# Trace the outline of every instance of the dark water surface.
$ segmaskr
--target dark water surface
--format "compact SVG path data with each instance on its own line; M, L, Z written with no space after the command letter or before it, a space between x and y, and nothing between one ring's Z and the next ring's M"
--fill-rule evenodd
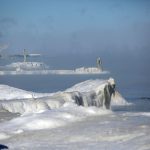
M103 79L107 78L106 76L102 75L14 75L16 76L11 75L7 75L5 76L1 76L0 79L0 84L7 84L7 85L19 88L26 90L37 92L53 92L65 90L65 89L70 87L76 84L77 83L87 80L92 79L96 79L103 78Z

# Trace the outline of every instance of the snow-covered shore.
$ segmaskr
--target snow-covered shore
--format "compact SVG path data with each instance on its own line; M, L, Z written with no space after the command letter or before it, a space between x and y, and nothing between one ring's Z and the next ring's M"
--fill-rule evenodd
M106 109L106 103L100 103L108 100L112 91L111 105L126 105L127 103L120 93L118 92L113 93L110 86L114 87L115 81L111 78L108 80L89 80L79 83L68 89L55 93L36 93L19 89L5 85L0 85L0 111L8 111L13 113L18 112L21 114L15 118L8 121L4 121L0 123L0 140L2 144L7 146L11 149L15 150L16 149L58 149L71 150L82 149L102 149L115 150L117 148L121 150L147 150L150 148L149 141L150 121L148 121L149 116L149 112L123 112L119 113L113 112L109 109ZM137 117L141 119L136 120Z
M8 111L12 113L18 113L23 114L19 117L5 123L1 123L1 131L5 131L0 134L0 138L6 138L15 134L21 133L25 130L34 130L54 128L65 125L71 122L77 121L92 115L102 115L107 114L111 112L109 109L111 104L111 96L114 92L113 89L115 84L114 79L110 78L109 80L88 80L84 82L75 85L67 90L54 93L37 93L26 91L5 85L0 85L0 111Z

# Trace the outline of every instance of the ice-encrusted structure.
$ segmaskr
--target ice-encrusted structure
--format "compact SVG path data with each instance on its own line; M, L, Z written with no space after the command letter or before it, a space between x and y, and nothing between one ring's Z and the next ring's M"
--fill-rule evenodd
M5 69L10 70L20 71L25 70L37 70L48 69L48 66L45 64L41 62L15 62L13 63L12 63L8 65L5 66Z
M114 79L110 78L111 79L103 81L99 80L94 80L92 81L90 80L77 84L71 88L65 91L72 93L71 92L77 91L76 92L74 96L73 94L76 103L79 105L88 106L104 107L108 109L110 108L111 97L114 92L115 94L115 83Z
M18 75L35 74L53 74L66 75L89 74L104 74L109 73L108 71L104 71L100 68L96 67L82 67L68 70L64 69L60 69L54 70L48 68L50 67L42 62L28 62L24 61L26 62L15 62L8 65L2 66L0 66L0 75Z
M16 113L17 112L22 114L24 113L28 113L41 111L46 110L58 108L62 107L68 103L71 103L87 107L92 106L100 107L108 109L110 108L111 101L111 97L115 92L115 84L114 79L110 78L109 80L88 80L84 82L77 84L70 88L62 92L52 93L44 93L46 94L30 92L15 88L4 85L0 85L0 109L7 110L7 111Z
M102 69L101 68L93 67L84 68L86 67L80 67L82 68L77 68L76 67L75 72L81 73L85 73L85 72L87 73L94 72L92 73L96 72L94 73L102 72Z
M26 67L25 66L9 67L11 66L5 67L0 67L0 75L22 75L31 74L29 75L34 74L51 74L68 75L73 75L90 74L106 74L110 72L108 71L101 71L100 69L93 67L94 68L90 67L92 68L87 68L81 67L83 68L78 68L71 70L50 70L46 68L48 67L42 67L45 65L40 65L39 63L38 65L34 64L33 67L31 63L30 65Z

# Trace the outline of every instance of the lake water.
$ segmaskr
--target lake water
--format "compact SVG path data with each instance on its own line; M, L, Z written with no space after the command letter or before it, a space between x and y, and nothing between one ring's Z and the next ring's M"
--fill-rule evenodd
M10 75L0 76L0 84L4 84L18 88L30 91L38 92L42 92L46 93L47 92L51 92L62 91L76 84L77 83L82 82L86 80L93 79L109 79L107 78L112 77L114 78L116 82L116 86L117 90L119 90L124 97L128 99L142 98L146 97L149 98L150 96L150 88L149 83L150 81L143 76L141 74L141 76L137 74L136 76L131 73L130 75L126 74L107 73L109 74L101 75Z

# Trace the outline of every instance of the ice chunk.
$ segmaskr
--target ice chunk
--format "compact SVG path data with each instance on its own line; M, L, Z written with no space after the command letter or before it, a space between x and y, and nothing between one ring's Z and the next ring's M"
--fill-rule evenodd
M112 96L111 105L128 105L129 104L118 91L115 91L115 94Z

